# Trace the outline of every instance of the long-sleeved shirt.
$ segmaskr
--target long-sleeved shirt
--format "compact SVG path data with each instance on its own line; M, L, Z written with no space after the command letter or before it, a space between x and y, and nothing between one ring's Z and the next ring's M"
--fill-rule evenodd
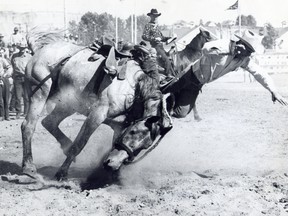
M240 67L252 74L255 78L260 84L271 92L275 92L276 88L272 79L255 61L253 55L239 58L232 54L231 49L234 42L227 40L215 40L217 41L206 42L203 48L203 55L200 59L195 62L191 64L194 73L199 81L203 84L211 82L221 77L230 72L234 71Z
M5 58L1 57L0 58L0 78L4 76L4 75L8 77L10 77L12 74L12 68L8 61Z
M23 43L25 43L25 40L23 36L19 33L15 34L12 34L10 38L10 44L13 45L17 45Z
M22 77L25 75L25 69L28 62L32 56L28 51L24 50L24 51L13 54L11 58L11 62L13 69L13 74L12 76L13 78Z
M156 46L159 42L160 41L156 41L157 36L158 38L159 36L162 41L165 38L159 28L157 24L152 22L150 22L145 25L144 30L142 35L142 39L146 41L149 41L152 47Z

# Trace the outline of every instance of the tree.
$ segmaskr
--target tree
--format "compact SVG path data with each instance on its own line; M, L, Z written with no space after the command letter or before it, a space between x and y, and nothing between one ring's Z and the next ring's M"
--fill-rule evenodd
M88 45L97 38L99 38L105 35L111 38L115 38L116 32L116 18L111 15L107 13L97 14L98 13L86 12L81 18L78 24L74 21L69 23L69 32L73 34L78 34L81 41L83 45ZM131 40L131 16L124 20L118 17L118 39L121 39L127 42ZM149 22L149 17L146 15L137 16L137 40L138 42L142 40L141 36L145 25ZM161 26L163 29L168 28L165 26Z
M74 35L79 35L79 27L77 23L75 23L77 22L73 20L69 22L69 24L68 28L70 33Z
M229 20L224 20L222 23L222 27L229 27L235 24L235 21Z
M248 26L255 27L256 27L257 23L255 18L251 15L248 15L247 18L247 22Z
M87 12L82 16L78 25L79 25L79 31L83 33L86 36L83 36L83 42L86 46L87 45L93 41L97 35L97 28L96 23L97 25L97 19L98 15L97 13Z
M109 35L110 37L114 37L115 33L115 18L111 15L107 13L103 13L97 16L96 28L97 26L97 36L99 37L101 35Z
M148 16L143 14L144 15L137 16L137 41L141 41L143 39L141 38L144 28L144 27L149 21L150 20ZM131 41L131 16L129 16L125 21L126 24L124 29L125 33L123 34L124 36L123 38L127 41Z
M246 15L241 15L241 26L243 26L256 27L257 23L255 18L251 15L245 16ZM236 25L239 25L239 15L236 20Z
M275 30L275 29L270 23L266 23L265 26L266 34L263 39L262 42L263 46L267 49L271 49L275 48L276 40L277 37L278 39L279 32Z
M87 45L91 43L97 38L99 38L105 35L109 36L110 38L114 38L115 32L115 22L116 22L115 18L111 15L107 13L97 14L98 13L87 12L82 16L78 25L72 22L70 22L69 31L74 33L76 28L83 44L83 45Z

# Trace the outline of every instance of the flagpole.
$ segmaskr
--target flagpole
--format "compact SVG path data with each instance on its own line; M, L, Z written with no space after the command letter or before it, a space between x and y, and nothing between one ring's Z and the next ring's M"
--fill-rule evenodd
M134 14L131 14L131 42L134 43L134 35L133 26L134 28L133 18Z
M239 23L238 22L239 26L239 35L242 35L241 30L241 7L240 0L238 0L238 10L237 8L238 11ZM243 73L245 74L243 74L244 78L244 82L246 82L246 74L245 69Z
M240 0L238 0L238 10L239 24L239 33L241 36L241 11L240 4Z
M118 47L118 17L116 13L115 22L115 44L117 50Z

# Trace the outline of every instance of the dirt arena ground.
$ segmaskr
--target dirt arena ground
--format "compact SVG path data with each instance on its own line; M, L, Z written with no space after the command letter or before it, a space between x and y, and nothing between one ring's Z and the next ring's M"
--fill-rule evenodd
M232 74L204 87L197 104L201 116L203 120L197 123L191 114L184 119L175 119L173 129L163 140L158 147L139 163L125 167L121 170L119 183L96 189L87 187L81 191L79 184L88 177L111 146L111 131L107 126L103 125L94 133L86 147L73 164L70 170L68 183L58 183L51 180L64 159L62 152L56 141L39 123L33 140L33 148L34 160L40 173L46 181L28 184L0 180L0 215L60 215L74 216L98 215L102 216L161 215L165 216L176 215L193 215L197 216L208 215L214 216L263 215L275 216L280 215L288 215L288 166L288 108L271 102L271 95L256 82L241 82L244 74ZM23 119L6 122L0 122L1 129L0 138L0 175L4 176L8 174L21 174L22 146L21 142L20 125ZM83 116L75 115L61 123L61 128L73 139L83 122ZM282 95L288 98L288 74L271 75Z

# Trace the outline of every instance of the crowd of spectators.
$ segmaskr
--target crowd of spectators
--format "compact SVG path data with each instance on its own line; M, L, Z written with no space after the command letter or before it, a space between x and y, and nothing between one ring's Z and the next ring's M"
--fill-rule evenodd
M0 121L6 120L7 121L11 120L10 116L15 116L14 120L25 116L28 112L29 100L27 90L25 86L25 68L27 63L32 56L30 51L27 47L27 44L24 35L19 32L19 28L15 27L12 33L8 39L0 32Z

